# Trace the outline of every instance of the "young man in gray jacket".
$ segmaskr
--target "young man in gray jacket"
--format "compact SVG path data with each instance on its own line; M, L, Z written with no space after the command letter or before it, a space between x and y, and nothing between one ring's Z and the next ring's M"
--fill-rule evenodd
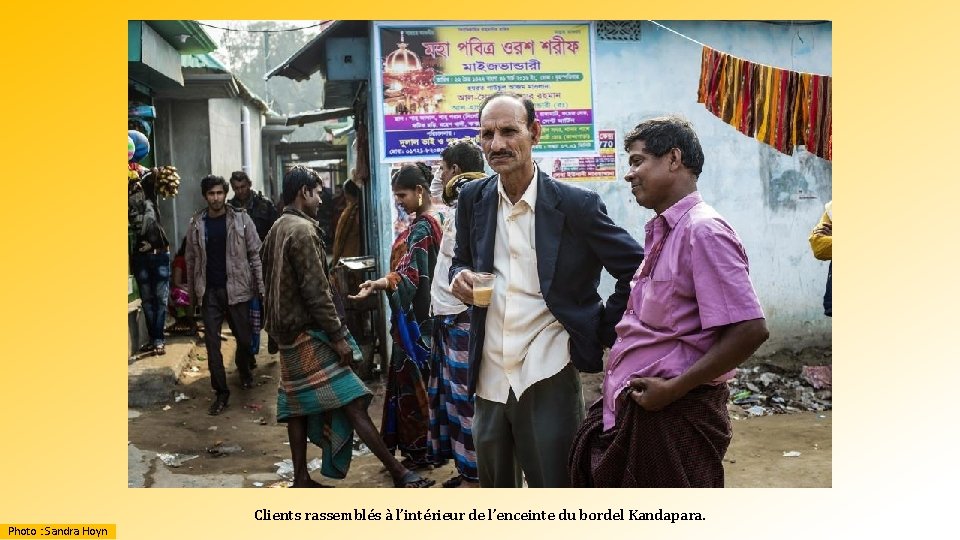
M217 396L209 410L209 415L219 415L227 406L230 393L227 385L221 350L220 332L225 317L237 341L235 360L241 381L241 388L248 389L253 385L252 370L256 365L252 349L252 329L249 314L249 301L262 295L263 284L260 254L261 242L254 223L246 212L235 209L226 203L226 195L229 188L225 178L209 174L201 180L201 189L208 206L193 216L188 228L186 256L188 289L195 301L200 301L205 329L205 341L212 386Z

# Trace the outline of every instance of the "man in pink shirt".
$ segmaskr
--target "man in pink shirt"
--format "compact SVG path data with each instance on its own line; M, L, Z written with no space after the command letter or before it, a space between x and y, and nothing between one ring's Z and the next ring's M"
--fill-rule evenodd
M601 400L592 406L579 431L569 460L572 485L582 487L723 487L722 460L732 435L726 406L729 396L726 382L740 365L769 337L763 313L749 277L747 256L735 231L696 191L704 160L702 149L690 122L678 117L662 117L643 122L624 138L629 158L629 173L625 176L639 205L655 210L656 216L645 226L645 259L634 277L628 305L616 330L618 337L610 351Z

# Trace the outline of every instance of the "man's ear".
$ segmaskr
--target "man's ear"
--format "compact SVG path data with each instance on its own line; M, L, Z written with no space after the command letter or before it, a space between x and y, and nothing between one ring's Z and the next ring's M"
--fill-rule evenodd
M678 148L671 149L671 153L670 170L679 170L682 166L682 150Z
M534 120L530 128L531 133L532 137L532 141L533 145L539 144L542 133L542 126L538 120Z

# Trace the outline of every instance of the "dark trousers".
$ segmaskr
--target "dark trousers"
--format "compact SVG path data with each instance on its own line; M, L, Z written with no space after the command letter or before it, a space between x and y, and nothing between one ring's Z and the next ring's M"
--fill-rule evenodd
M252 372L251 368L254 358L251 348L252 333L249 315L249 302L245 301L232 305L228 305L226 288L206 289L202 302L202 311L205 328L205 341L212 386L218 397L227 397L230 393L227 384L221 348L220 332L225 318L237 342L235 361L242 383L252 383Z
M824 315L832 317L832 260L828 270L828 275L827 279L825 292L823 300L824 311Z
M137 253L131 256L131 264L138 287L149 335L154 346L164 344L164 333L169 292L170 272L170 258L169 253Z
M476 397L472 432L474 439L481 487L522 487L521 470L529 487L569 487L570 479L567 470L568 455L578 428L584 418L584 405L579 375L573 364L568 364L558 374L534 384L524 391L518 401L511 388L506 405Z

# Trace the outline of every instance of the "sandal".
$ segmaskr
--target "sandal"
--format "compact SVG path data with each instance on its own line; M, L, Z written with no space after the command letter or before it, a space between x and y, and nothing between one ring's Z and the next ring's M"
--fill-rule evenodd
M453 477L442 483L442 488L457 488L462 484L463 480L462 476L457 475Z
M408 472L404 474L402 478L398 480L394 480L394 487L401 488L428 488L434 485L435 481L431 479L424 478L412 470L408 470Z
M165 345L161 344L161 345L155 347L153 351L155 356L160 356L165 355Z
M146 353L154 351L154 347L153 343L146 343L138 349L138 352L142 353Z

